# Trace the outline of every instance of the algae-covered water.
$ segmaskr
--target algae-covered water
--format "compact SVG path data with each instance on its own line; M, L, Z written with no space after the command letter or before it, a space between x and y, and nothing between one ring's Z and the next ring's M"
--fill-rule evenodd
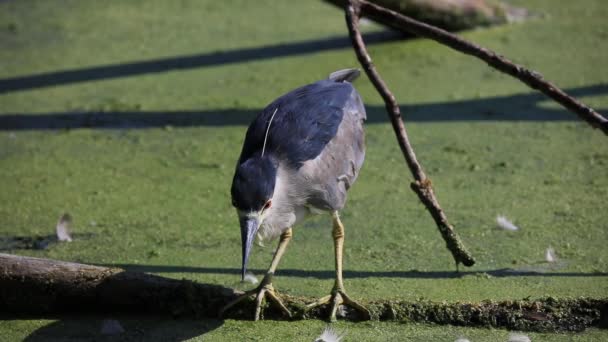
M325 77L334 70L358 65L348 41L342 12L320 1L107 1L0 1L0 251L9 253L113 266L241 288L252 286L239 284L240 234L229 196L232 174L248 122L263 106L290 89ZM409 187L411 176L402 159L379 96L364 76L355 83L368 108L366 162L342 215L345 226L345 287L353 298L452 301L500 300L545 297L606 297L608 293L608 210L608 141L602 133L520 83L476 61L430 41L388 39L395 35L371 34L384 40L369 47L376 65L402 106L411 141L444 209L478 263L455 274L454 263L430 217ZM540 14L524 23L467 32L462 35L535 70L606 115L608 111L608 7L603 0L576 1L524 0L511 2ZM262 322L119 317L125 340L202 340L311 341L327 325L321 321ZM281 262L274 284L280 292L315 297L326 296L333 283L333 254L330 219L321 215L294 229L294 239ZM474 341L506 341L509 331L404 323L336 323L335 329L347 332L344 341L411 340L453 341L462 336ZM0 320L0 340L99 340L102 317ZM73 217L74 242L35 247L15 242L52 236L58 219L65 211ZM579 334L529 334L534 341L608 340L607 331L591 329ZM257 276L264 274L274 247L255 248L250 265ZM497 215L504 215L521 228L515 232L496 229ZM549 246L556 251L557 262L547 263L544 255ZM371 25L364 30L377 33L382 28Z

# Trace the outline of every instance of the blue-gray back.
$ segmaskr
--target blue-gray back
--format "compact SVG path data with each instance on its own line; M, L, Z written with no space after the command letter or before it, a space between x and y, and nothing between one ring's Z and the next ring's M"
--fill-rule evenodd
M330 140L334 137L343 118L344 109L354 90L353 86L348 82L337 82L330 79L326 79L294 90L278 98L264 109L256 118L249 127L239 161L241 163L262 150L268 125L274 113L269 131L265 149L265 153L271 153L283 160L287 161L291 167L298 168L306 161L317 157Z

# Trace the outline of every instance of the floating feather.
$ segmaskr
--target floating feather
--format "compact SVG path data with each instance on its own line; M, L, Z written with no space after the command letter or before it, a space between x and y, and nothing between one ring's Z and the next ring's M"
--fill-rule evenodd
M507 342L531 342L531 339L526 335L518 333L512 333L510 334L509 334Z
M70 215L68 213L64 213L60 218L56 226L56 234L59 241L66 242L71 242L72 240L70 233L70 228L72 220Z
M313 341L315 342L337 342L341 341L344 335L345 334L340 334L330 327L326 327L322 333L318 338Z
M497 216L496 218L496 222L499 228L506 230L512 231L516 231L520 228L514 224L510 221L504 216Z
M259 282L257 278L253 273L249 272L245 273L244 282L248 282L255 285L256 284Z
M557 260L554 249L552 247L548 247L546 250L545 254L545 258L547 262L552 263L556 261Z

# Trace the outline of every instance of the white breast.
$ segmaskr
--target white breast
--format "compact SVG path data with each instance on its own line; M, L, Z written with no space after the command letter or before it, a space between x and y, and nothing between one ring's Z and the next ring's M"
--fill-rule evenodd
M288 228L293 227L305 219L310 213L309 209L305 206L306 199L295 195L299 193L296 188L296 184L290 181L294 173L285 167L279 166L277 173L277 177L271 206L264 215L264 219L258 233L258 238L263 241L273 240Z

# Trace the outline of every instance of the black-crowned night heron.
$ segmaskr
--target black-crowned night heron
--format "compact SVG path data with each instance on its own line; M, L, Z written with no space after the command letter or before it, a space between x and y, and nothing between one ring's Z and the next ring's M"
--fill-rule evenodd
M236 168L231 190L232 202L237 211L240 222L242 245L242 275L244 280L250 252L255 238L266 240L280 237L279 244L265 277L256 289L249 291L226 306L223 311L249 296L256 295L256 305L255 320L259 319L262 302L266 296L286 314L291 315L271 286L272 277L292 235L292 228L310 215L325 212L330 213L333 221L333 236L335 248L335 261L336 279L331 294L310 305L310 308L325 304L330 304L330 320L335 320L339 305L348 305L369 317L369 311L345 294L342 276L342 255L344 236L344 228L338 213L344 207L348 190L355 181L364 160L365 144L363 124L367 116L360 96L350 83L360 75L357 69L347 69L332 73L329 78L296 89L278 98L264 109L249 126Z

